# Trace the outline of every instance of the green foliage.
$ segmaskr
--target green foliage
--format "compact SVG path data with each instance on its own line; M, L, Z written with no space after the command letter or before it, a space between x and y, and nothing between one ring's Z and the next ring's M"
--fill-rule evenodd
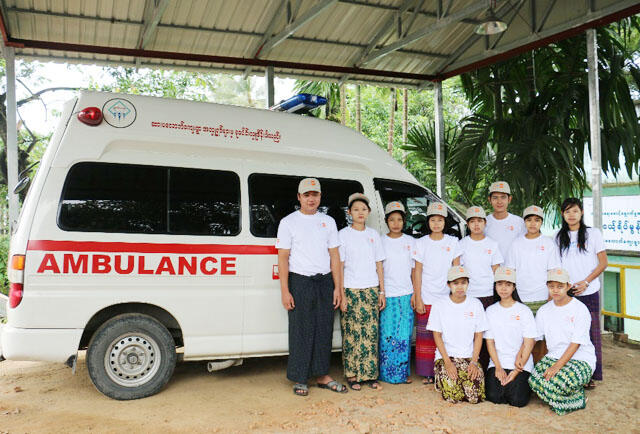
M0 237L0 293L8 295L9 282L7 272L8 263L9 247L10 236L3 233Z

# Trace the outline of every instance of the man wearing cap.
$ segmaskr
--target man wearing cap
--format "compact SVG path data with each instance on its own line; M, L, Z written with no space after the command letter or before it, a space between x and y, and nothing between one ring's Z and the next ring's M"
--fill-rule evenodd
M276 244L278 251L278 263L283 307L288 310L289 324L289 354L287 370L287 378L295 383L293 390L296 395L303 396L308 395L308 379L316 375L318 387L341 393L347 392L346 386L338 383L328 375L331 355L334 311L340 304L339 242L336 224L333 218L317 211L321 200L321 184L316 178L305 178L300 182L297 195L300 205L300 209L283 218L279 225Z
M511 244L515 239L526 232L523 219L508 212L508 207L512 199L510 187L508 183L504 181L498 181L491 184L489 191L489 201L493 209L493 213L487 216L486 223L485 234L489 237L497 242L501 253L503 257L507 255Z

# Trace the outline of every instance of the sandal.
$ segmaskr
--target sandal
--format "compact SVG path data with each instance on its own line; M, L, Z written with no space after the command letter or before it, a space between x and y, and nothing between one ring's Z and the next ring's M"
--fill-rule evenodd
M433 384L435 380L433 376L425 376L423 380L423 384L426 385Z
M377 380L370 380L365 383L372 389L382 389L382 387L378 382Z
M347 387L343 384L341 384L334 380L331 381L327 383L317 383L317 387L323 389L327 389L333 392L340 393L347 393L348 391Z
M298 383L293 386L293 393L298 396L307 396L309 392L308 386L306 384Z
M595 384L594 380L590 380L587 384L584 385L584 389L588 390L592 390L596 388L596 384Z
M347 380L347 383L350 388L355 391L360 391L361 389L361 382L359 382L355 380ZM357 387L357 388L355 387L356 385Z

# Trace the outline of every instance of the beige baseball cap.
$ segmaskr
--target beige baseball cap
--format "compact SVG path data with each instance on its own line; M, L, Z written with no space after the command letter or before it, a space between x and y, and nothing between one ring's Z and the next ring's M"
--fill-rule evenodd
M393 212L400 211L398 212L406 213L405 207L404 206L401 202L395 201L394 202L390 202L386 205L385 210L385 216Z
M441 215L439 216L447 217L447 213L448 214L446 205L440 202L431 202L428 207L427 210L427 217L431 216L432 215Z
M510 187L508 183L504 181L497 181L493 183L492 183L489 189L489 195L494 192L506 193L506 194L510 195L511 193Z
M299 194L303 194L310 191L321 192L321 189L319 180L315 178L306 178L301 180L299 184L298 191Z
M543 209L535 205L531 205L526 208L523 212L523 218L526 218L527 216L534 215L538 216L543 219L544 219L544 214Z
M354 193L349 196L348 201L348 207L350 207L352 203L356 200L360 200L364 201L368 206L370 202L369 198L365 195L361 193Z
M516 284L516 270L512 268L501 266L499 266L496 270L494 274L494 282L503 281L507 281Z
M465 220L469 220L470 218L477 217L481 218L486 219L486 214L483 208L481 207L476 206L472 206L467 209L467 210L465 214Z
M570 281L569 274L565 269L559 268L555 268L557 269L552 269L548 271L547 276L547 281L553 281L563 283L569 283Z
M448 270L447 277L447 281L450 282L463 277L469 278L469 275L467 270L462 266L453 266Z

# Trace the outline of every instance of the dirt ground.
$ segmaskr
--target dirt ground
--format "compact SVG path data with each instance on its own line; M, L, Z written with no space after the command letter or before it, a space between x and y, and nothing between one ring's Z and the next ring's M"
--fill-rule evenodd
M209 374L204 363L180 363L167 387L159 395L136 401L120 402L109 399L99 393L90 382L82 355L76 374L61 364L7 361L0 363L0 433L45 432L213 432L246 431L267 432L297 431L312 432L464 432L555 432L563 431L640 433L640 349L616 343L606 336L604 344L605 358L604 383L589 393L588 409L559 417L534 396L527 407L520 409L484 402L477 405L445 403L431 386L424 386L416 379L412 385L384 385L383 390L377 391L366 388L360 392L351 391L342 395L312 387L308 398L293 396L290 383L285 379L286 358L249 359L241 366ZM340 359L338 353L334 357L332 375L340 379Z

